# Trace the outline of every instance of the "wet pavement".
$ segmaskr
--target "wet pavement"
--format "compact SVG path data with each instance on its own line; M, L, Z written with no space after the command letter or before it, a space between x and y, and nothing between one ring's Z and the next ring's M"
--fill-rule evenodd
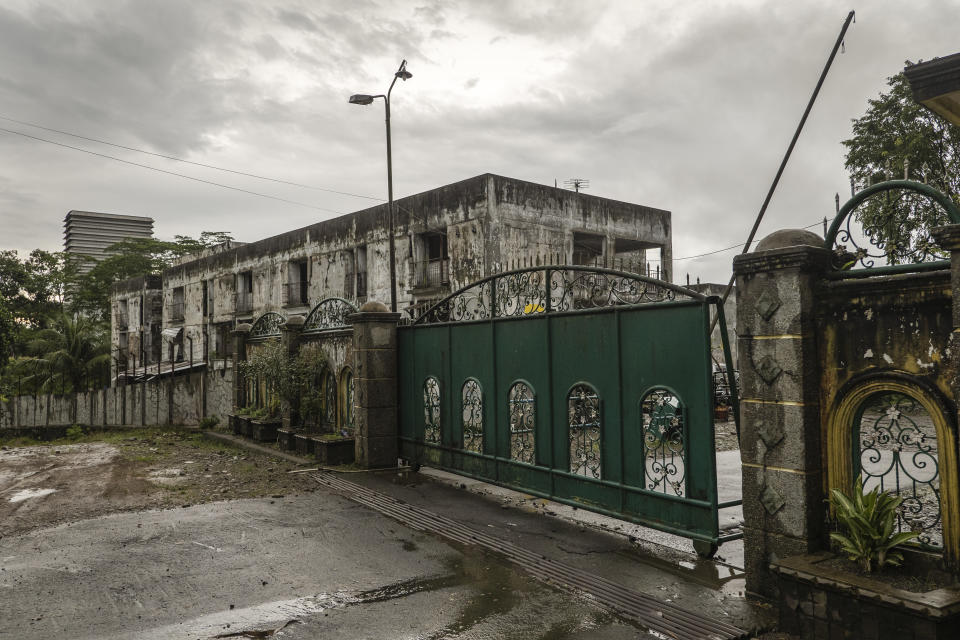
M632 623L605 612L586 598L562 592L533 579L496 556L419 532L323 488L313 493L282 498L227 501L170 510L116 514L0 538L0 638L203 638L226 637L329 638L653 638ZM769 628L772 612L744 600L740 543L722 546L717 561L698 560L688 541L482 483L431 470L418 473L395 471L344 474L346 479L432 511L549 558L601 576L665 602L748 629ZM738 490L739 466L723 458L720 473L727 491ZM303 473L295 477L305 486L316 481Z
M333 494L321 492L292 498L231 501L163 511L116 514L0 539L1 637L26 638L70 637L119 639L249 637L241 632L278 630L273 637L302 638L458 638L486 637L547 638L627 638L638 636L637 628L601 612L585 600L554 591L491 557L443 543Z

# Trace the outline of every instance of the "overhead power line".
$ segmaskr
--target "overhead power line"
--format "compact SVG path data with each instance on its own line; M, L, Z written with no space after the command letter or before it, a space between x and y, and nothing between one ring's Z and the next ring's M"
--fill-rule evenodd
M379 201L385 201L385 199L377 197L304 184L296 182L217 166L205 163L197 162L174 156L163 154L87 136L16 119L0 114L0 119L31 127L113 147L201 167L283 184L319 191L358 198Z
M325 212L341 215L345 212L318 206L237 187L199 178L127 160L39 137L21 132L0 127L0 131L11 134L69 149L134 166L194 181L256 196Z
M699 258L717 254L724 252L729 251L743 247L747 243L740 243L735 245L728 247L711 251L704 253L695 255L676 258L671 259L675 262L679 261ZM824 224L820 221L801 228L804 229L808 229ZM647 259L647 261L657 261L657 259Z

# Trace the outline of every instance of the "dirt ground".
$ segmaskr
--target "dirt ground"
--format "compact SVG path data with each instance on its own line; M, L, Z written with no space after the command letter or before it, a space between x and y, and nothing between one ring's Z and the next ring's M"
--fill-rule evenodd
M715 430L715 442L717 451L729 451L739 449L739 443L736 432L736 425L731 416L730 420L714 422Z
M172 508L236 498L280 497L313 491L314 485L286 472L296 469L297 465L204 438L200 432L168 429L132 429L123 431L95 432L45 443L24 439L0 440L0 538L36 529L122 511Z
M221 500L261 497L280 497L314 490L314 485L286 472L297 469L295 464L205 438L197 431L157 428L91 432L43 443L28 439L0 439L0 537L115 512L173 508ZM726 451L738 448L733 420L715 423L717 451Z

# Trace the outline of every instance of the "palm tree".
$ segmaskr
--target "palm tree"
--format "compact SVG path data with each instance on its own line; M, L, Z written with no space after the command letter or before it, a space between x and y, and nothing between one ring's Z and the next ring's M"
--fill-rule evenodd
M59 389L63 392L81 392L87 390L92 382L103 377L104 372L109 369L110 357L109 345L103 327L80 315L61 314L54 317L49 328L40 330L28 344L29 357L21 360L20 365L29 375L23 380L36 386L37 392L50 393Z

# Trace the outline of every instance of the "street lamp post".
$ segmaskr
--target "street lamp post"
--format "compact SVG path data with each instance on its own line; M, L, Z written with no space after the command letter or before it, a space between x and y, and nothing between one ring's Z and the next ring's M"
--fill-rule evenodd
M395 247L395 219L392 178L392 156L390 118L390 95L397 79L407 80L411 78L412 74L406 70L406 60L403 60L392 81L386 95L380 94L376 95L360 94L352 95L349 99L350 104L369 105L377 98L384 98L385 104L386 141L388 189L389 246L390 278L390 307L392 312L397 312L396 270Z

